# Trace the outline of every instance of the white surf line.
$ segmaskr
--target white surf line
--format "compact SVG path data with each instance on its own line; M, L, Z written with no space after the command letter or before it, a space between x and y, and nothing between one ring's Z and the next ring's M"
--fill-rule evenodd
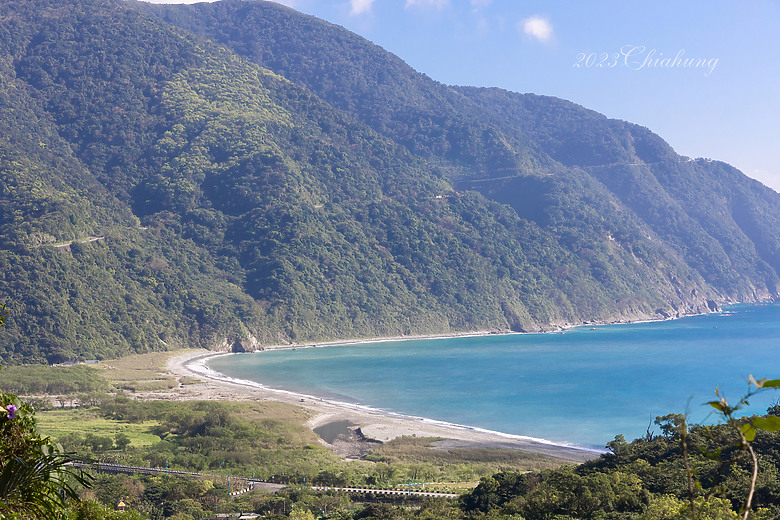
M323 398L317 396L270 387L254 381L230 377L207 367L207 361L214 358L233 355L233 353L217 353L204 355L184 362L186 368L204 377L217 381L260 389L299 399L306 399L367 414L401 419L453 429L490 435L510 440L597 454L606 453L606 450L586 447L568 443L553 441L546 439L501 432L478 427L454 423L375 408L370 406ZM255 354L262 354L261 350Z

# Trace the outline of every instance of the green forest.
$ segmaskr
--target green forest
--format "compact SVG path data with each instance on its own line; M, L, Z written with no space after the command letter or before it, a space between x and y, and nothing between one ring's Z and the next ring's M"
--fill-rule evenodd
M348 31L273 3L229 1L191 6L96 0L32 0L0 4L0 299L8 305L8 329L0 341L0 361L9 364L105 359L127 354L192 346L238 351L273 344L470 331L540 331L571 324L668 317L712 310L727 301L767 301L777 297L780 265L780 206L777 194L724 163L686 160L648 129L608 118L560 99L488 89L445 86L408 67L400 59Z

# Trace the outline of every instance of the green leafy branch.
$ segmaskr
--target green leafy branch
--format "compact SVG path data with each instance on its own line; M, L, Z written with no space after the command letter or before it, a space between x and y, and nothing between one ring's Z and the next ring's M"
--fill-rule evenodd
M719 399L706 403L716 410L723 419L725 423L734 428L738 435L739 441L735 447L748 453L750 457L752 468L751 478L746 499L740 511L743 520L747 520L753 500L758 474L758 459L752 445L758 430L770 432L780 431L780 416L753 417L747 420L737 417L738 412L748 406L751 398L766 389L780 389L780 379L761 379L757 380L751 375L748 382L748 392L734 405L730 404L717 388L715 392ZM692 518L695 518L695 511L693 503L693 496L691 493L691 506ZM683 436L683 452L685 457L686 449L685 436ZM719 457L720 448L713 453ZM691 473L689 468L689 482Z
M20 457L14 457L6 462L0 472L0 510L32 513L41 518L52 518L57 511L65 508L67 499L79 500L76 484L90 488L91 476L70 464L74 459L63 451L59 444L55 445L44 444L40 448L40 453L34 460L25 460Z

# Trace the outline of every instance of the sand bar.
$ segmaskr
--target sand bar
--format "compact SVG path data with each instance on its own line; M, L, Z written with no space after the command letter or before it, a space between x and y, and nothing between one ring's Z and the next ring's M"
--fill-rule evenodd
M193 377L202 380L204 384L183 386L177 393L183 399L226 400L274 400L298 405L308 410L312 416L307 424L312 429L334 422L348 422L359 427L365 436L384 442L401 436L436 437L448 439L451 446L491 447L513 449L544 454L579 463L597 457L601 452L590 449L555 443L535 438L506 434L460 425L388 412L358 405L330 400L283 390L275 389L253 382L229 378L208 368L207 361L213 357L227 354L203 350L192 350L173 357L165 364L168 370L177 375Z

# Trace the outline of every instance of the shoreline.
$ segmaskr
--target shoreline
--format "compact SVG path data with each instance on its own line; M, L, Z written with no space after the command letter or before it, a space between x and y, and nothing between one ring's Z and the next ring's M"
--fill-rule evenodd
M355 338L270 345L263 345L253 351L233 352L227 352L209 351L217 354L249 353L273 350L289 350L299 348L314 348L332 346L369 344L376 343L424 340L452 339L474 337L491 336L564 333L580 327L594 327L618 325L630 325L671 321L690 317L724 313L728 307L745 304L744 302L727 302L719 305L715 310L687 313L665 317L604 321L587 321L571 324L553 325L541 328L537 331L519 331L495 329L472 331L391 336L382 336L370 338ZM747 304L751 305L772 304L778 302L768 301L761 301Z
M392 342L399 342L421 340L433 340L501 335L530 334L536 334L536 332L527 332L487 330L457 333L426 334L398 336L390 336L370 338L331 340L316 342L316 341L300 343L270 345L262 346L255 351L235 352L218 352L214 351L215 354L249 353L278 350L290 350L300 348L318 348L322 347L356 345ZM554 332L552 331L538 332L539 334ZM566 330L564 329L553 329L556 330Z
M211 386L211 399L265 399L290 403L307 409L312 415L306 425L313 429L337 422L348 422L356 427L369 438L384 442L402 436L440 437L473 446L508 448L549 455L571 462L581 462L598 457L606 450L506 433L378 409L366 406L269 387L260 383L228 377L208 368L207 363L209 359L235 353L214 351L203 349L178 355L168 361L166 368L174 372L207 381L206 385ZM255 352L347 345L354 345L402 341L445 339L494 335L564 333L576 328L672 321L685 317L711 314L728 313L728 307L738 304L732 303L714 311L662 318L636 321L594 322L555 327L543 332L485 331L324 341L295 344L274 345L258 348Z
M176 374L207 380L205 398L225 400L271 400L285 402L307 409L311 415L306 425L313 430L331 423L346 421L359 428L362 434L369 438L384 442L403 436L436 437L460 442L467 446L512 449L547 455L577 464L597 457L605 451L525 436L503 433L480 428L382 410L362 405L353 404L269 387L255 382L227 377L207 367L207 361L211 358L233 354L201 350L183 353L169 359L165 368Z

